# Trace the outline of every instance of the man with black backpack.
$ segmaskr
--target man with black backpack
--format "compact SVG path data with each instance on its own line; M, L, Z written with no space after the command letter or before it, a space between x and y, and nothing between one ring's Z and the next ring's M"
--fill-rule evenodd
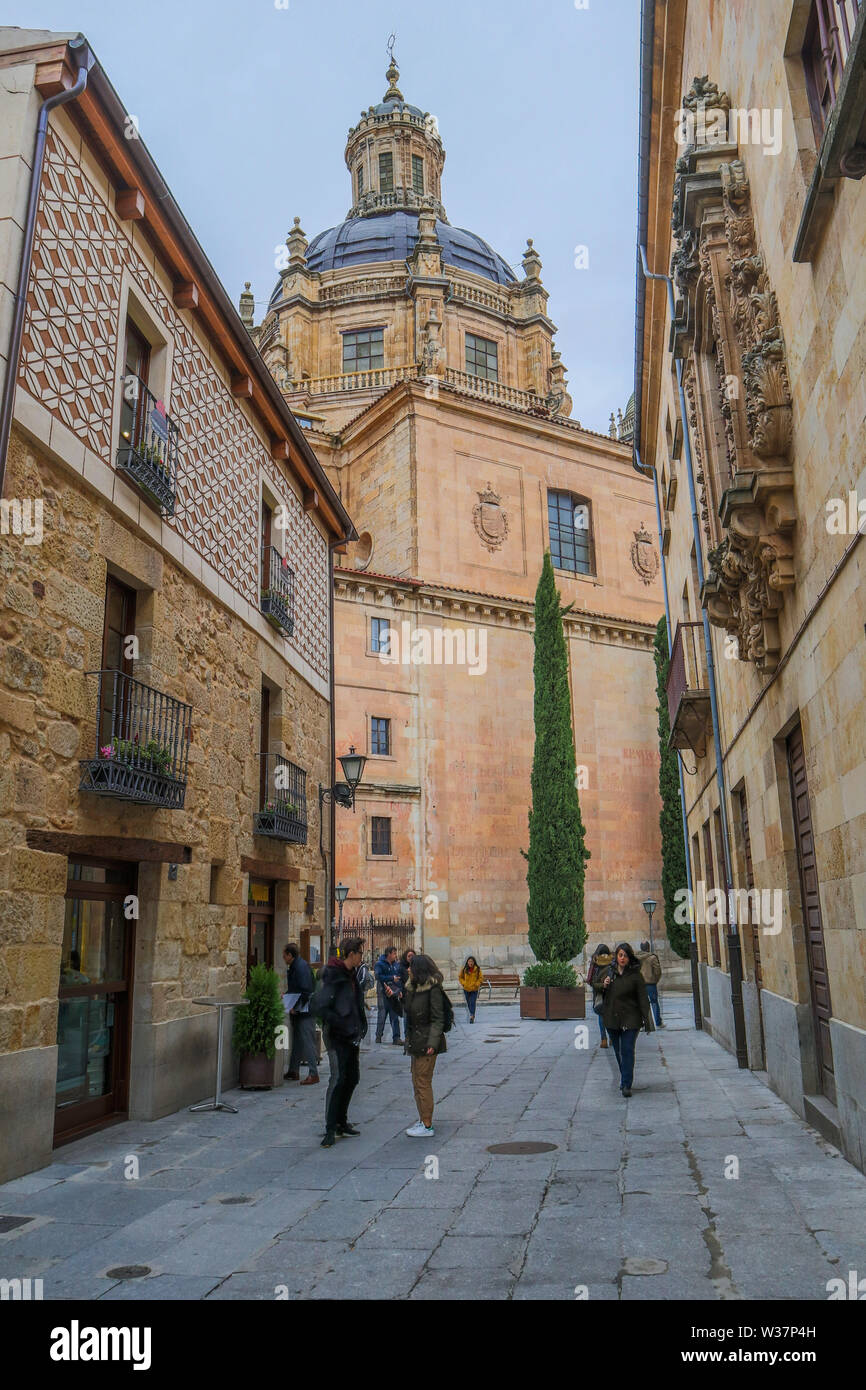
M348 1105L360 1078L359 1049L367 1028L364 993L357 981L357 971L363 959L363 938L347 938L341 942L339 955L331 958L321 974L321 984L311 1003L311 1010L322 1022L324 1038L332 1069L333 1087L329 1089L326 1105L325 1134L321 1142L322 1147L333 1147L337 1137L355 1137L361 1132L348 1121Z
M453 1006L444 989L442 975L429 955L414 955L409 965L409 975L404 994L405 1028L405 1050L411 1057L411 1071L414 1095L419 1117L418 1122L405 1131L409 1137L430 1137L434 1132L432 1121L434 1105L432 1081L437 1056L447 1050L445 1035L451 1028L454 1016Z

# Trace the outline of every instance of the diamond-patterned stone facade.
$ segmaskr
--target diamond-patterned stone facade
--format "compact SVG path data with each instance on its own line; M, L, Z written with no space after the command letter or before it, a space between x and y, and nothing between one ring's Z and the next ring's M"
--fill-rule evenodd
M166 522L254 607L259 607L259 478L262 473L282 507L286 531L285 553L296 575L295 635L285 639L324 680L328 678L328 555L325 541L196 340L189 325L163 291L105 201L57 133L49 129L20 365L21 384L54 416L102 460L112 467L112 417L115 381L123 368L120 312L124 269L131 275L174 341L168 410L180 429L180 462L175 516Z

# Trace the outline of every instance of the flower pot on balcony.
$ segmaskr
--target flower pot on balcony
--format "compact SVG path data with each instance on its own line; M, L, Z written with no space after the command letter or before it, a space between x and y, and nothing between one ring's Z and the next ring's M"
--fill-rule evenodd
M520 986L520 1018L537 1019L548 1021L558 1021L585 1017L585 987L582 985L574 987L544 986L531 987Z

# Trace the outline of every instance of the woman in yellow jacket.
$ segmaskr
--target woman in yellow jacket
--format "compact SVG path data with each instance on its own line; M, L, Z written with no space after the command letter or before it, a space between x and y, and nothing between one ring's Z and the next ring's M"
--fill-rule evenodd
M474 957L469 955L459 973L459 983L463 989L469 1013L469 1023L474 1025L478 993L484 981L484 976Z

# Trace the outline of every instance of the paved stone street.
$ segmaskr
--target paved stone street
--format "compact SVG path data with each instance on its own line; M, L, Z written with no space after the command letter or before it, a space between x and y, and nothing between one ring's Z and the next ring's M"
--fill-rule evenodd
M126 1123L59 1150L52 1166L0 1187L0 1277L41 1277L46 1299L274 1299L279 1288L290 1298L573 1299L580 1285L591 1299L827 1299L827 1280L866 1270L866 1179L718 1045L691 1027L691 1002L683 996L666 999L667 1029L639 1039L634 1096L628 1102L619 1095L612 1052L599 1050L595 1019L588 1020L590 1048L576 1050L573 1023L520 1022L516 1006L480 1007L478 1024L466 1027L462 1010L436 1071L435 1139L411 1140L402 1131L415 1120L407 1061L397 1048L372 1045L362 1055L362 1081L350 1113L363 1132L325 1152L319 1146L325 1087L230 1093L239 1115L182 1112L153 1123ZM487 1146L510 1140L548 1141L556 1149L534 1156L493 1156ZM120 1278L117 1269L146 1265L145 1277ZM124 1177L130 1154L138 1157L139 1179ZM10 1230L9 1217L29 1219Z

